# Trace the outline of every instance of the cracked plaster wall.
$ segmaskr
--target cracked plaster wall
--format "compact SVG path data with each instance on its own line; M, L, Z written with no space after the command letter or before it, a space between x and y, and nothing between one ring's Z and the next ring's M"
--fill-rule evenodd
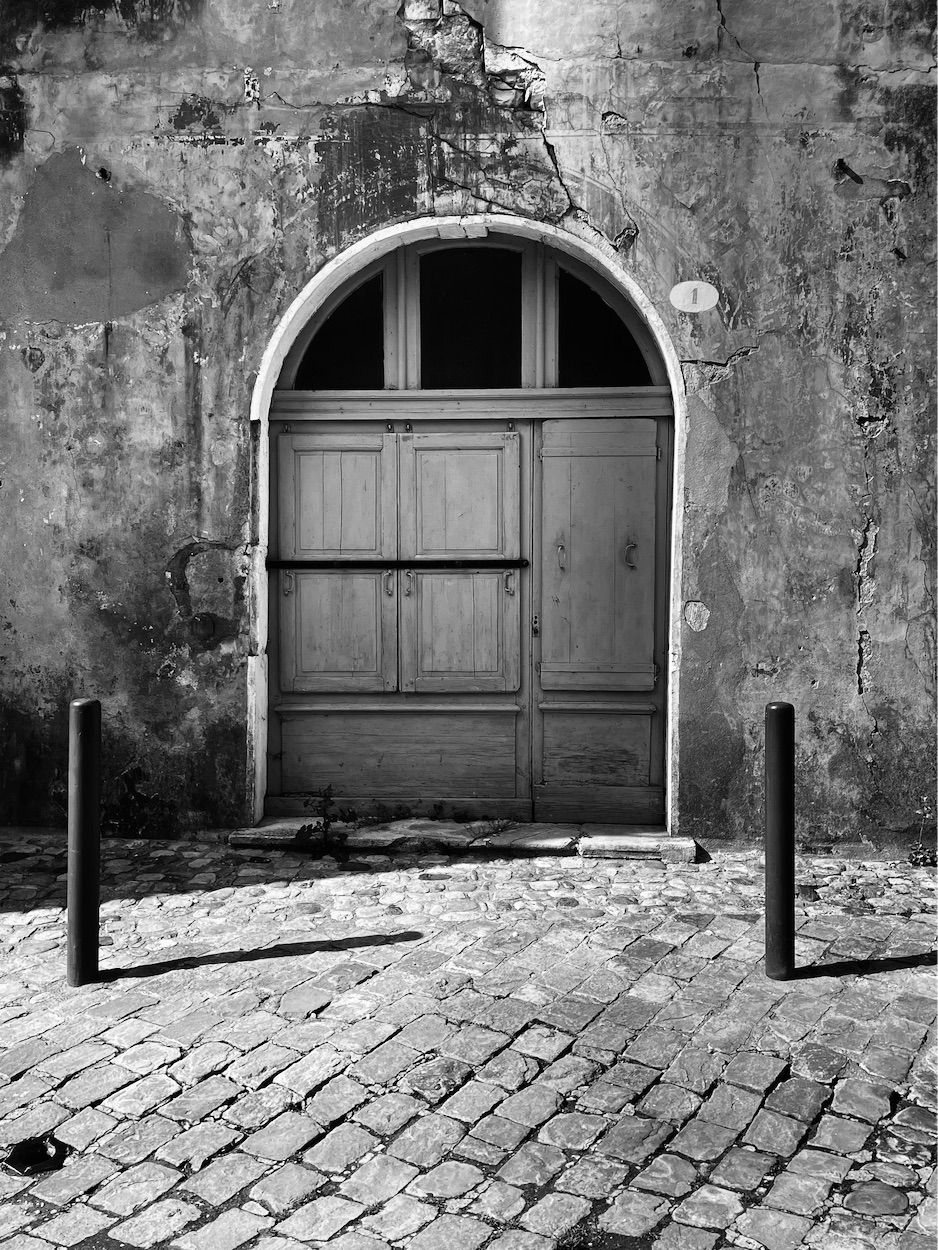
M585 0L572 8L558 0L320 0L14 0L0 30L0 417L2 765L0 821L60 818L67 700L80 692L105 700L109 819L145 830L238 822L248 817L245 666L254 646L246 576L257 524L249 404L258 362L279 318L311 274L339 249L377 227L428 213L513 212L605 238L657 307L683 360L689 415L686 454L679 801L683 833L751 836L760 829L762 709L767 699L787 698L799 709L799 827L814 840L918 833L923 796L933 795L934 494L932 485L934 60L930 5L831 0L799 10L798 22L767 0ZM695 317L675 312L666 299L672 284L704 277L721 293L716 310Z

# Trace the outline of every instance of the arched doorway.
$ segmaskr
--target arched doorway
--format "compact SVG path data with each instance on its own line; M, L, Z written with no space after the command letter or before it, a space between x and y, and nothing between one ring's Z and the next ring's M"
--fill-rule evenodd
M329 785L340 805L458 811L523 818L665 824L673 408L666 367L649 327L623 292L570 252L487 222L459 223L381 252L325 295L286 350L270 404L267 812L300 812L307 797Z

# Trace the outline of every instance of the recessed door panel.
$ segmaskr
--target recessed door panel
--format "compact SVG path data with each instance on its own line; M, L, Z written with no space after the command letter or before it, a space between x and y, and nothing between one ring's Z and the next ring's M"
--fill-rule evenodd
M544 749L543 772L545 786L580 786L585 787L640 786L649 784L651 729L649 715L631 715L618 712L604 712L599 706L596 710L580 711L556 709L544 713Z
M279 441L280 503L279 532L281 559L369 559L392 558L397 554L397 519L396 448L394 435L349 433L345 434L282 434Z
M494 432L478 434L466 433L453 434L441 433L402 435L400 447L401 514L400 529L401 557L422 560L465 558L492 559L518 558L520 550L519 481L520 477L519 434Z
M448 571L404 570L401 603L401 690L423 693L439 692L514 691L520 684L520 622L516 570L458 570Z
M362 570L281 572L281 689L294 692L330 691L371 692L394 690L397 684L396 630L396 575L379 570Z
M542 613L541 685L545 690L646 691L654 688L654 603L655 569L656 422L652 420L550 420L544 422L541 537Z

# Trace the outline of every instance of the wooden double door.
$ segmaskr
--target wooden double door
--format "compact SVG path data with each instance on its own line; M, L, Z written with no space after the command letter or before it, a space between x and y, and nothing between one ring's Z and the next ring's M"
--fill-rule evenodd
M520 818L663 823L664 671L670 423L663 418L570 416L462 421L456 411L450 418L418 421L336 420L280 424L272 442L271 629L270 811L299 810L303 797L331 786L338 803L364 810L377 804Z

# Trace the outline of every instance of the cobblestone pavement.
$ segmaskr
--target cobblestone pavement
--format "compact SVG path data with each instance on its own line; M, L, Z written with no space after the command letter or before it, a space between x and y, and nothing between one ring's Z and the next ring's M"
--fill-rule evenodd
M7 1250L173 1246L181 1250L380 1250L548 1250L554 1248L708 1250L729 1245L770 1250L933 1250L935 1220L934 934L930 871L902 864L807 857L799 862L798 961L812 973L781 984L762 975L761 862L753 851L720 852L704 864L548 858L469 860L445 856L360 856L344 864L278 852L165 842L105 842L102 915L104 984L65 989L63 839L28 831L0 842L0 1159L15 1142L50 1133L71 1152L60 1170L23 1177L0 1165L0 1246Z

